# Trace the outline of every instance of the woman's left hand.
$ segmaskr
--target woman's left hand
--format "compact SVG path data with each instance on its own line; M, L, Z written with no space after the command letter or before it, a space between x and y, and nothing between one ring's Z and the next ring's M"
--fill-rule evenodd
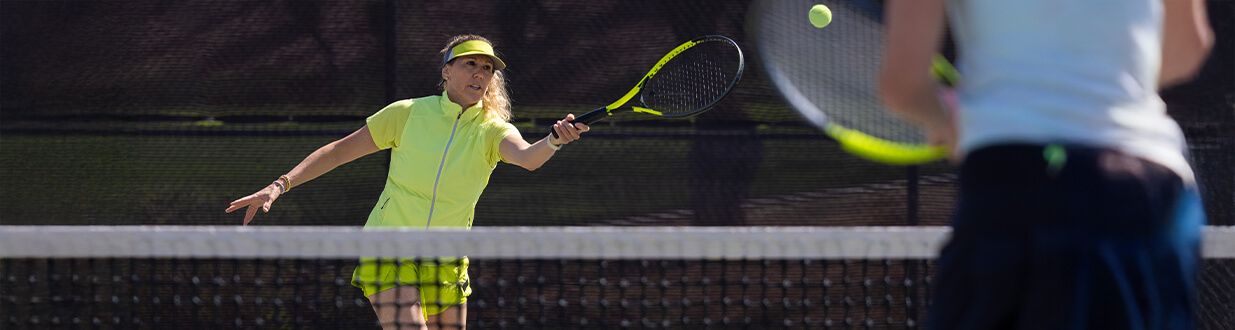
M937 94L940 101L944 116L936 121L935 125L928 125L925 132L928 143L946 148L948 155L948 159L954 164L959 164L958 152L956 151L958 135L957 126L957 116L959 112L959 102L955 90L950 88L944 88Z
M590 128L587 124L581 123L571 123L576 117L572 114L568 114L568 115L554 124L552 128L557 135L556 139L551 136L551 142L556 145L565 145L579 139L581 134L590 130Z

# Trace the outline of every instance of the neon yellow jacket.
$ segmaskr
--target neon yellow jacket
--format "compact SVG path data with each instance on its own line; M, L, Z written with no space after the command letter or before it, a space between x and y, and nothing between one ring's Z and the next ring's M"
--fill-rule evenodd
M444 94L400 101L393 103L367 118L366 123L376 145L382 149L392 148L388 177L382 194L369 216L365 227L461 227L468 228L472 226L475 207L500 157L498 146L507 135L520 133L513 125L499 119L485 120L481 102L464 111Z

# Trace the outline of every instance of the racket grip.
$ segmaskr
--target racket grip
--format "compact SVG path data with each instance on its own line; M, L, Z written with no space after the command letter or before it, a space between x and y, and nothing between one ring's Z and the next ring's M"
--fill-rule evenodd
M577 116L572 123L581 123L590 125L607 117L608 117L608 111L605 107L601 107L590 111L580 116ZM551 135L555 138L559 137L554 130L551 124L550 131Z

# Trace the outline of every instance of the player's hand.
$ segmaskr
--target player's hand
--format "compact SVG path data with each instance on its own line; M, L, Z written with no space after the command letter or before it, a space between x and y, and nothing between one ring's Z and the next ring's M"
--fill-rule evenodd
M556 122L552 128L557 135L557 138L550 136L552 143L556 145L565 145L579 139L581 134L590 130L589 126L583 123L571 123L576 117L572 114L568 114L563 119Z
M959 162L958 155L956 151L958 137L956 120L959 104L954 89L943 89L939 92L938 96L946 117L925 128L925 132L928 144L945 147L947 151L947 157L954 163Z
M225 212L230 213L239 209L247 208L242 224L247 225L252 221L259 209L264 213L269 212L273 202L281 195L281 191L273 182L271 184L259 191L231 202Z

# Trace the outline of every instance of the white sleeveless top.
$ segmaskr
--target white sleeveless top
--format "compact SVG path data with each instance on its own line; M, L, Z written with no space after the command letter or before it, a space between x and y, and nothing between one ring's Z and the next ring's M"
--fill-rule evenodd
M949 15L959 51L959 69L963 76L958 91L959 103L960 152L965 153L987 146L1009 143L1047 144L1064 142L1111 148L1159 163L1175 171L1187 182L1193 182L1193 175L1185 156L1186 144L1179 125L1166 114L1164 104L1156 91L1161 55L1163 8L1160 0L949 0Z

